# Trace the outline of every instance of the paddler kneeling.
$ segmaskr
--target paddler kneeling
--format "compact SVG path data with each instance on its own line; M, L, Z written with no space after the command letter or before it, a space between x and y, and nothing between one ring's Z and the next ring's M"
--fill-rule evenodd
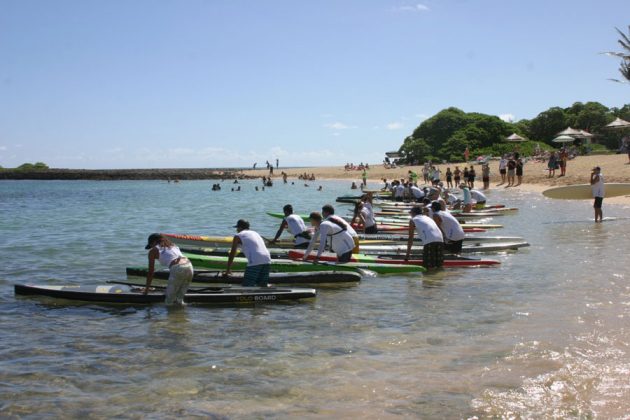
M316 242L319 241L319 246L317 254L313 262L318 262L321 255L324 250L327 241L329 237L331 238L332 250L337 254L338 262L343 263L350 261L355 244L352 236L345 225L329 220L323 220L322 215L318 212L313 212L308 216L312 225L316 230L305 252L303 259L306 262Z
M165 294L165 303L168 305L178 304L182 306L184 297L193 277L193 267L188 258L182 255L180 249L164 236L158 233L154 233L149 236L145 249L150 250L148 254L149 265L144 293L148 294L153 278L155 267L155 260L159 261L161 265L169 268L169 275L168 282Z
M423 214L422 208L418 206L414 206L410 211L411 218L409 224L407 249L406 253L405 260L409 260L411 249L416 231L423 245L423 266L426 268L435 268L442 267L444 259L444 242L442 233L440 229L433 219Z
M304 222L300 216L293 214L293 209L292 205L288 204L283 207L283 211L285 216L273 240L268 243L275 244L285 229L287 229L294 237L294 248L303 249L307 247L311 238L310 232L308 231Z
M247 259L247 263L242 284L243 287L268 287L271 259L270 254L265 245L263 238L255 231L249 230L250 226L248 221L240 219L234 227L237 229L237 234L233 237L232 246L229 254L227 266L224 276L229 276L232 264L238 248L241 247L243 253Z

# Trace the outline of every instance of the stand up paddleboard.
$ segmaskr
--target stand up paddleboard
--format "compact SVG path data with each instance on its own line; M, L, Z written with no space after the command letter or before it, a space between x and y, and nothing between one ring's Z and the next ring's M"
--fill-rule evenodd
M551 188L546 190L542 193L545 197L555 199L565 199L580 200L593 199L591 184L579 184L577 185L563 186ZM619 196L630 195L630 183L604 183L605 196L606 198Z

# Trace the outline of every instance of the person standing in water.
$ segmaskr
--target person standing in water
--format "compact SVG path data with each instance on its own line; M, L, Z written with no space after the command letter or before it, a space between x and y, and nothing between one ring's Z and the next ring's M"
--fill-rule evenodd
M598 166L592 169L590 178L590 182L592 190L592 194L594 199L594 206L595 222L603 222L603 215L602 206L605 193L604 182L604 178L601 172L601 168Z
M275 244L281 235L284 229L288 229L289 233L294 236L294 248L306 248L310 242L311 236L302 218L298 215L293 214L293 209L292 205L288 204L283 207L283 211L285 216L274 238L269 244Z
M442 233L440 229L433 219L427 216L422 214L422 207L416 206L409 211L411 217L409 224L407 248L405 259L408 262L411 249L416 232L417 233L423 245L423 266L426 268L437 268L442 267L444 259L444 242Z
M178 247L172 243L169 239L158 233L154 233L149 236L145 249L150 250L148 254L149 266L144 293L148 294L153 278L155 267L155 260L159 261L161 265L169 268L169 277L165 295L165 304L170 305L177 304L182 306L184 297L193 277L193 267L189 260L183 255Z
M324 250L327 241L330 236L332 249L337 255L338 261L340 263L350 262L355 243L351 234L348 230L349 226L339 223L336 219L332 219L323 220L322 215L318 212L312 212L309 216L312 225L316 230L314 235L304 255L303 259L305 262L308 258L317 241L319 241L319 245L318 250L313 262L318 262L321 255Z
M247 267L246 267L242 284L243 287L268 287L271 259L270 254L265 245L263 238L256 232L249 229L250 225L248 221L240 219L234 227L237 229L237 233L234 237L228 259L227 266L224 276L228 276L231 272L232 264L238 248L240 247L247 260Z
M435 201L431 203L431 208L433 215L433 219L441 230L443 235L445 244L444 249L449 252L456 254L460 254L462 249L463 241L465 237L465 233L460 223L448 210L444 210L439 202Z

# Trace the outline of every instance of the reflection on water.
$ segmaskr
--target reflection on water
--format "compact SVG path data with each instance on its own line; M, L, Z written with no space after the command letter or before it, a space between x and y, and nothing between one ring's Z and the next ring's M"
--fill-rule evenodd
M347 183L323 182L323 193L299 186L277 185L264 192L253 192L253 182L242 182L243 192L211 192L205 182L184 182L176 185L156 182L0 182L0 212L9 216L0 220L0 253L14 256L0 268L0 321L4 327L0 350L0 412L2 416L101 417L266 417L386 417L394 415L429 418L485 416L522 417L620 417L628 413L630 360L627 348L630 338L625 326L630 307L626 252L630 245L627 209L608 206L605 214L619 219L595 226L589 203L553 201L517 191L492 191L490 199L521 208L518 214L494 219L507 227L492 234L525 236L532 247L491 257L501 260L501 267L474 269L446 269L422 275L369 277L354 287L323 287L313 303L213 308L193 305L174 310L163 307L72 304L51 299L14 298L13 283L95 283L124 278L124 266L144 264L146 234L155 231L227 234L236 218L245 217L266 236L275 233L278 222L263 213L280 209L288 197L298 212L306 213L347 192ZM146 206L160 196L170 198L163 206Z

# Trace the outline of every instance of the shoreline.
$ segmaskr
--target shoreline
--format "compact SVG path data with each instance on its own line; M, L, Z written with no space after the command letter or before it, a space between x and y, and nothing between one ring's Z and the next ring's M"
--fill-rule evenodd
M567 176L548 178L547 162L530 160L525 163L524 170L523 183L515 189L532 192L541 193L546 189L559 186L589 183L591 170L595 166L600 166L605 177L605 181L611 183L630 183L630 165L626 154L602 155L579 156L567 162ZM285 168L274 169L273 179L281 179L281 172L285 171L290 179L296 178L301 174L314 174L316 179L334 180L354 182L360 185L362 172L357 170L346 171L343 166L333 166L329 167ZM415 172L422 178L422 165L397 167L392 169L387 169L380 165L369 166L368 174L368 183L382 185L383 178L389 180L407 178L409 169ZM490 189L495 189L500 180L498 168L499 160L491 160ZM604 199L606 204L620 204L630 206L630 196L621 196ZM258 178L269 175L265 168L254 170L244 170L242 173L250 177ZM442 173L441 179L444 180L444 174L448 166L453 170L457 165L462 169L466 164L462 163L444 163L436 165ZM478 175L475 185L481 185L481 166L473 162L468 162L466 166L474 165ZM312 184L318 181L305 181Z

